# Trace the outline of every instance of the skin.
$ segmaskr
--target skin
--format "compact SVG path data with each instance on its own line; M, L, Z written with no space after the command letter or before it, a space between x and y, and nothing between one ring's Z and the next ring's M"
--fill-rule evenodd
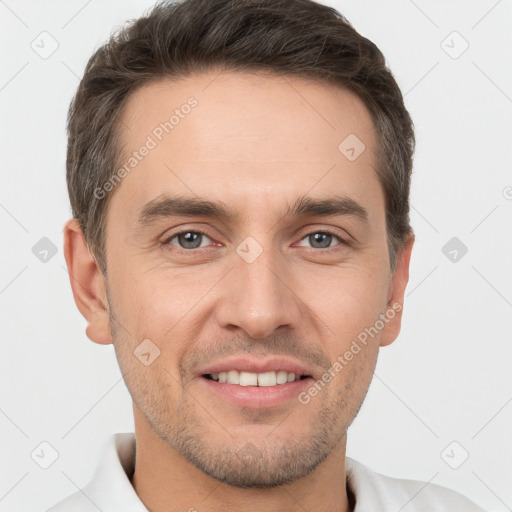
M371 381L380 347L391 344L400 332L400 310L307 405L294 398L274 407L243 408L210 392L195 372L200 365L228 355L285 355L308 365L319 379L333 362L349 349L353 340L395 304L403 304L414 237L399 251L395 273L391 273L387 248L384 195L375 172L376 132L368 109L353 93L296 78L225 71L197 74L178 81L160 81L145 86L130 96L122 115L122 143L128 154L142 145L152 130L192 95L199 103L117 186L108 209L106 234L107 279L101 274L75 219L65 224L65 254L76 304L88 323L85 334L97 344L113 344L133 402L137 448L133 486L147 508L153 511L293 511L298 510L349 511L353 504L345 485L346 431L359 410ZM199 217L168 217L142 228L135 222L144 204L166 192L221 202L240 214L226 221ZM319 200L335 193L347 195L368 210L367 224L352 216L284 218L285 208L304 193ZM349 161L337 148L348 134L356 134L367 148L355 161ZM250 264L240 257L235 248L251 235L264 251ZM147 338L161 351L158 357L147 367L132 352ZM187 249L182 236L161 244L177 231L204 231L200 249ZM309 236L327 229L335 233L326 249Z

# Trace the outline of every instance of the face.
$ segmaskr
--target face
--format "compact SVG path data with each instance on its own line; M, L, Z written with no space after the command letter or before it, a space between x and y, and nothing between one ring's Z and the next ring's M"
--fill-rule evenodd
M149 428L175 452L212 477L238 487L278 486L309 474L339 447L365 396L373 374L379 347L393 341L399 332L400 305L407 277L408 260L391 275L387 247L384 195L375 171L376 133L369 112L357 97L346 91L293 78L225 72L209 73L147 85L129 97L122 118L123 164L128 164L109 204L106 228L107 282L110 327L116 354L134 403L136 424Z

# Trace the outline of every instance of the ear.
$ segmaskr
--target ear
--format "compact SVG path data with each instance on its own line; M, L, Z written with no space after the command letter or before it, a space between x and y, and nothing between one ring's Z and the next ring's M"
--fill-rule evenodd
M104 278L95 259L91 254L83 233L76 219L69 219L64 226L64 254L70 278L70 282L75 302L79 310L88 323L86 334L89 339L100 344L112 344L105 283Z
M405 289L409 279L409 266L413 245L416 237L411 233L406 244L399 249L397 255L396 267L391 279L390 288L386 310L387 321L384 328L381 332L380 345L382 347L391 344L398 336L401 326Z

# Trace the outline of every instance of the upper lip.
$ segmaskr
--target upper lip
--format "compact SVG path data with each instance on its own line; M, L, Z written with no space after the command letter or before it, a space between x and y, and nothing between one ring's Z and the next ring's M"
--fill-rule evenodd
M300 376L311 376L312 372L307 366L295 360L282 357L272 357L258 358L246 356L239 356L221 360L201 367L198 371L198 375L202 375L214 373L226 372L230 370L234 370L257 373L285 371L289 373L293 373Z

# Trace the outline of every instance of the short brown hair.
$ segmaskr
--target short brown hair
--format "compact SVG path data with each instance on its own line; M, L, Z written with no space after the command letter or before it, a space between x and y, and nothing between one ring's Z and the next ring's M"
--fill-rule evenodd
M113 191L98 200L94 191L113 176L116 170L120 153L117 119L129 95L141 86L160 79L180 77L214 68L237 71L270 71L280 75L292 75L342 87L358 95L370 111L378 134L377 165L376 171L385 195L387 235L391 270L395 270L397 251L408 239L412 231L409 218L409 196L415 140L413 123L404 105L402 94L380 50L368 39L360 35L341 14L332 8L309 0L182 0L158 2L145 16L130 22L112 35L108 42L95 51L88 63L68 113L67 182L72 211L102 272L106 276L105 232L107 207Z

